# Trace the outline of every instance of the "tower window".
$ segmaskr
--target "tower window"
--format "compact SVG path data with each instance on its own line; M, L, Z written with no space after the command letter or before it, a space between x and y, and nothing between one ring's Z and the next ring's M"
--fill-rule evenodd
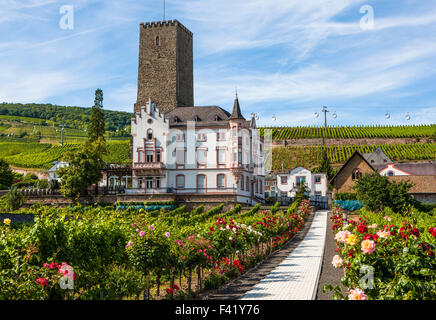
M160 46L160 39L158 35L155 40L156 46Z
M147 138L148 140L152 140L153 138L153 133L152 129L148 129L147 132Z

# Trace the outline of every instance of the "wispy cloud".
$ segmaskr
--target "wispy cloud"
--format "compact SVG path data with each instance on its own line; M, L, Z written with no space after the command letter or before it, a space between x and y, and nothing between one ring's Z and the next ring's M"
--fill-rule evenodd
M177 18L194 32L195 66L195 97L197 105L218 104L229 109L237 86L244 113L258 112L266 123L274 113L283 124L316 124L312 111L323 105L338 106L338 121L349 122L375 121L380 118L380 113L396 105L407 106L391 116L392 121L404 121L405 110L413 110L414 114L411 121L420 122L431 121L436 105L436 94L432 85L436 79L436 11L430 1L421 4L419 9L407 0L390 1L358 0L277 0L273 1L257 0L236 1L224 0L167 0L167 18ZM162 13L162 3L158 1L110 0L78 0L70 1L48 0L2 0L0 18L0 84L0 101L43 102L88 106L92 104L92 93L98 86L105 89L105 107L119 110L132 111L136 97L139 22L160 20ZM68 31L59 29L59 7L64 4L73 4L75 12L75 29ZM365 4L373 5L375 13L374 30L360 29L360 7ZM362 106L382 106L376 117Z

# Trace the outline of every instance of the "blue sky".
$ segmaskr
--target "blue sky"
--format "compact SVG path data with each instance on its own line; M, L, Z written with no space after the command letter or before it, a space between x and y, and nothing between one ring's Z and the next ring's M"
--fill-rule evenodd
M325 104L331 112L327 121L332 125L377 124L409 124L436 123L436 0L306 0L166 0L166 19L178 19L194 33L194 85L196 105L218 105L231 111L237 86L242 110L247 118L252 111L260 115L260 125L322 125L323 118L314 116ZM136 100L139 23L162 20L162 0L0 0L0 101L28 103L32 102L89 107L93 104L95 88L102 88L104 92L104 108L132 112ZM62 29L59 24L62 17L60 9L64 4L74 7L74 30ZM361 27L361 19L368 16L367 6L372 8L374 14L373 29ZM384 117L388 111L392 117L388 120ZM331 116L334 110L338 115L336 119ZM412 119L407 121L405 117L408 112ZM272 114L278 119L273 123Z

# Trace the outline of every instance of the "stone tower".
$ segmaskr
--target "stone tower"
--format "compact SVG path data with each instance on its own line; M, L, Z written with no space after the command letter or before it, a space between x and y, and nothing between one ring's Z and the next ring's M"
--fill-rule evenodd
M165 113L175 109L177 107L194 106L193 81L193 34L177 20L169 20L171 21L149 22L140 24L139 64L138 73L138 86L137 101L134 107L135 112L140 111L140 107L145 105L150 97L161 110Z

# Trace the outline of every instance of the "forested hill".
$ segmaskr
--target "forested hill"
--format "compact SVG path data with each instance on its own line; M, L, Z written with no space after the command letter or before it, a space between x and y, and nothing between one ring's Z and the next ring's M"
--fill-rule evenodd
M53 124L63 124L67 127L81 129L85 129L90 121L91 112L91 108L68 106L61 106L49 104L37 104L33 103L29 104L11 103L6 103L4 102L0 104L0 115L13 116L42 119L47 121L47 125ZM104 110L104 114L107 131L112 131L121 130L130 126L132 115L132 113L107 110Z

